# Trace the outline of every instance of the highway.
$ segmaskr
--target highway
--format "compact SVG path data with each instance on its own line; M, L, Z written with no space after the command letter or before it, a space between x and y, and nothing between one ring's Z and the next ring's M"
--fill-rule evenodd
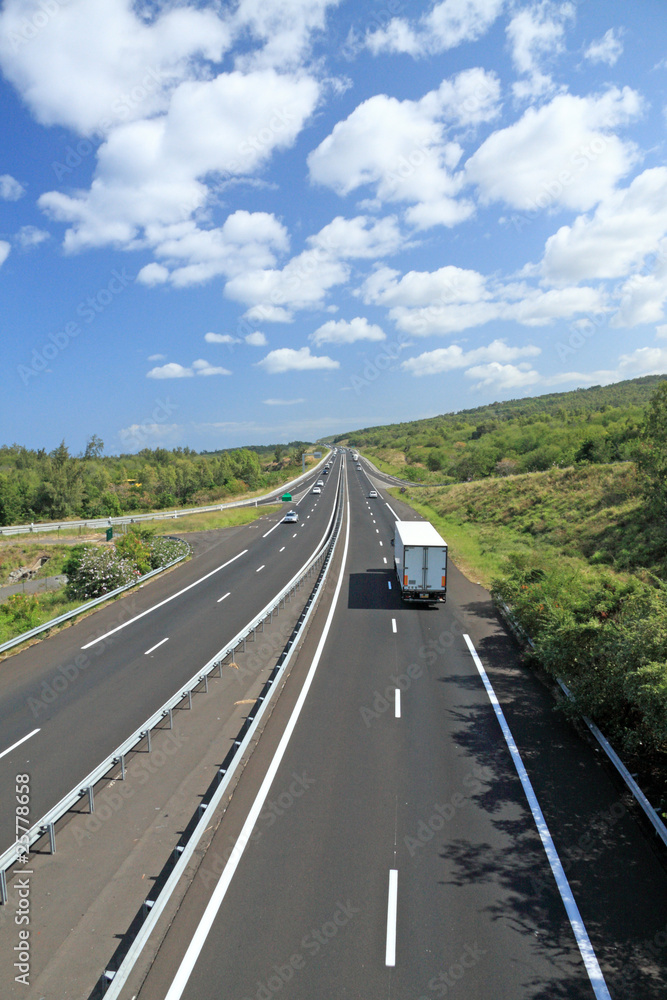
M30 772L30 822L35 822L73 788L168 699L269 602L303 565L319 544L330 522L341 464L338 457L319 496L311 493L319 472L308 477L294 495L293 507L301 516L298 524L282 524L283 509L232 531L223 532L219 542L177 569L53 636L3 661L0 673L0 801L13 802L16 773ZM14 818L10 809L0 814L0 854L15 841Z
M348 463L349 509L340 592L308 640L209 851L219 857L231 838L239 845L214 885L205 858L201 869L209 876L195 880L139 994L139 1000L266 1000L278 995L291 1000L461 997L470 1000L664 1000L667 988L667 878L665 860L599 756L555 710L551 694L522 664L484 592L450 566L447 604L432 608L403 606L396 592L391 542L395 512L406 518L415 515L395 500L368 499L369 479ZM486 673L544 820L542 837L472 651ZM249 838L260 817L263 836Z

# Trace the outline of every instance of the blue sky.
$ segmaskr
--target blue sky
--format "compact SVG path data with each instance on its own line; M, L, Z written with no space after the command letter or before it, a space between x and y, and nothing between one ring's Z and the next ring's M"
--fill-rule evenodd
M198 450L319 437L370 425L409 420L500 400L667 372L667 165L667 11L662 0L555 2L459 0L425 3L394 0L252 0L131 4L130 0L6 0L0 10L0 291L3 356L2 441L52 449L63 439L77 453L93 433L103 438L107 453L185 444Z

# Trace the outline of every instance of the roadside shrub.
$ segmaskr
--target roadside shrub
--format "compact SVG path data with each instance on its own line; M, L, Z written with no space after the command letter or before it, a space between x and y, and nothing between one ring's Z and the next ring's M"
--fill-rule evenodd
M138 534L131 531L119 537L115 542L115 548L117 553L121 558L126 559L132 562L139 573L139 575L143 575L151 570L152 564L150 546L138 536Z
M73 569L72 574L68 573L67 593L70 598L86 600L101 596L134 581L140 574L135 565L128 559L122 558L115 549L105 549L88 546L84 550Z
M150 563L152 569L160 568L178 557L187 553L189 549L187 543L181 540L168 538L157 536L152 541L150 547Z
M40 607L38 599L35 595L21 593L9 596L7 600L0 605L0 614L2 618L2 623L15 628L19 627L18 631L27 631L39 625L39 617Z

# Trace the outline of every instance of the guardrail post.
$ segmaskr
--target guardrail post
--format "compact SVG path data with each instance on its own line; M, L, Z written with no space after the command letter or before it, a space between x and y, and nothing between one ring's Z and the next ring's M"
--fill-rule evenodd
M243 640L243 652L247 651L246 650L246 635L244 635Z
M188 706L191 711L192 708L192 694L191 690L187 690L188 702Z
M49 845L51 854L56 854L55 824L51 822L47 824L47 830L49 837Z
M0 872L0 905L6 905L8 898L7 888L6 881L6 874L3 868Z
M169 722L169 726L170 730L173 729L173 713L171 708L169 708L168 712Z
M149 754L151 751L151 731L150 729L144 732L147 739L147 747Z
M219 677L222 678L222 661L221 659L218 663Z
M125 755L121 753L120 757L121 773L121 780L125 780L126 775L125 766Z
M208 693L208 674L205 674L203 677L205 688L205 693Z
M86 788L88 796L89 810L90 814L94 812L94 793L93 786L91 785Z

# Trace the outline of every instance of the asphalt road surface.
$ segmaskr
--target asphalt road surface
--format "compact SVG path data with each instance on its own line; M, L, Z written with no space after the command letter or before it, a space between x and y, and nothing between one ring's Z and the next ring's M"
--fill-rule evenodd
M391 542L395 514L415 516L393 500L368 498L369 479L348 461L349 531L342 585L323 646L314 631L242 778L209 853L219 859L234 839L240 845L224 868L205 860L140 992L139 1000L318 1000L455 997L464 1000L663 1000L667 993L667 878L664 858L599 754L555 710L551 693L521 663L486 594L450 566L447 603L434 608L403 606L396 590ZM471 649L478 654L518 750L547 829L543 839ZM554 846L551 865L543 844Z

